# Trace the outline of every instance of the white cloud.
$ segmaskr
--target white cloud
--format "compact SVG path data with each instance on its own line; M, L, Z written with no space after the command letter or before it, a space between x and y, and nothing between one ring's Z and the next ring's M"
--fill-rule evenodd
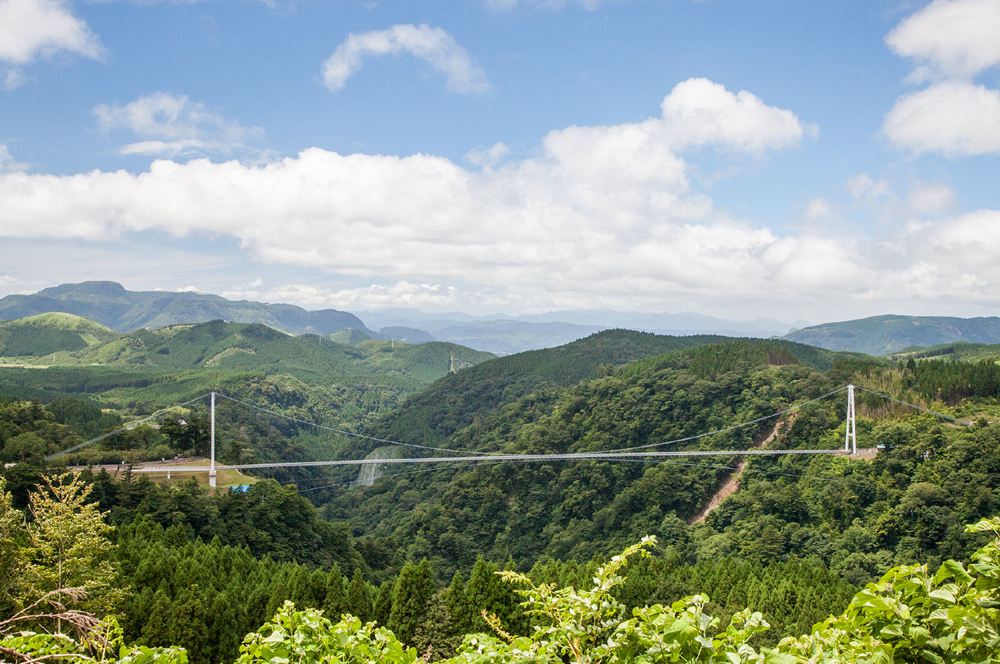
M834 213L828 201L823 198L817 198L808 202L805 209L805 216L808 221L819 221L830 218Z
M289 284L262 291L253 291L253 296L268 302L293 302L307 308L335 308L355 311L372 310L388 307L408 307L439 310L463 306L467 304L458 299L455 287L441 284L421 283L400 280L389 284L373 284L354 288L332 289L302 284Z
M971 77L988 68L1000 65L1000 3L995 0L935 0L903 21L886 36L886 43L899 55L911 58L922 64L914 77L919 79L929 77L964 78Z
M35 292L45 285L45 282L29 282L9 274L0 274L0 297L10 294L25 294Z
M954 206L956 198L954 190L949 186L941 184L924 184L913 188L908 197L907 204L910 211L917 215L933 215L946 212Z
M509 154L509 149L503 142L498 142L486 149L479 148L469 151L465 156L468 161L473 164L482 167L487 167L491 168L495 166Z
M3 81L2 85L3 89L10 91L16 89L25 83L25 77L22 71L15 67L11 68L7 69L3 76Z
M770 106L748 91L730 92L724 86L703 78L693 78L678 84L662 103L663 118L671 138L671 144L677 147L704 145L719 145L750 152L761 152L766 149L789 147L798 143L805 131L801 122L791 111Z
M489 85L483 70L475 64L469 53L447 32L443 29L426 25L400 24L384 30L349 35L323 64L322 73L326 86L332 91L341 90L349 78L361 68L365 57L406 53L423 60L446 77L448 89L462 93L478 93L488 89Z
M889 194L889 183L885 180L874 180L869 174L863 173L849 179L847 183L847 189L851 196L857 200L868 201L876 200L884 197Z
M917 153L937 153L951 157L1000 153L1000 91L975 84L972 80L977 74L1000 64L1000 0L935 0L905 19L887 35L886 42L897 54L914 59L920 64L909 79L916 81L929 80L936 81L923 90L901 96L884 119L883 132L894 146Z
M897 147L919 153L934 152L953 157L1000 153L1000 91L965 82L941 82L921 91L902 96L884 119L883 129L890 142Z
M16 161L9 151L8 147L4 144L0 144L0 174L4 173L24 171L28 169L28 164Z
M229 153L247 147L248 142L262 135L262 130L255 127L247 127L207 109L203 103L192 101L187 97L158 92L139 97L126 105L99 105L93 111L102 130L127 130L140 140L121 146L121 154L173 157L213 153Z
M709 302L749 315L763 306L800 315L827 310L831 301L872 303L954 301L959 284L961 302L997 303L1000 285L1000 212L990 211L911 226L883 246L856 234L825 236L822 223L790 235L729 217L690 184L685 151L709 145L756 156L766 149L790 146L803 134L802 123L789 111L773 108L748 93L721 92L708 81L678 84L662 103L663 114L637 122L610 126L572 127L549 132L532 158L508 159L491 168L468 168L435 155L388 156L335 153L315 148L269 163L155 161L145 173L95 171L67 176L21 173L0 174L0 237L86 239L98 245L116 237L141 241L145 233L234 239L254 259L327 273L340 286L326 289L291 278L292 287L265 289L251 281L238 289L307 305L358 308L375 303L518 311L557 308L610 308L659 311ZM201 277L183 276L176 283L201 283ZM701 107L708 120L686 111Z
M100 42L84 22L73 14L67 3L61 0L0 0L0 60L17 65L24 65L40 57L48 57L61 52L71 53L91 58L101 58L102 50Z

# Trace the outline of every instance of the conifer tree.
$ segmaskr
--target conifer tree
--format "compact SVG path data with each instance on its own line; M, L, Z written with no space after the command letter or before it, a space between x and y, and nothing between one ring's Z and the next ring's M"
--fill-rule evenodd
M117 585L118 574L113 561L114 546L110 539L113 528L106 523L96 504L86 502L92 489L78 477L68 474L50 478L43 478L43 483L31 494L29 506L34 520L28 527L28 544L25 551L25 562L19 582L21 599L25 602L33 602L51 592L60 592L70 588L82 588L87 595L76 608L102 616L112 612L126 594Z
M373 607L374 619L377 623L384 626L388 624L391 612L393 591L393 583L386 581L379 586L375 602Z
M436 590L433 573L430 562L424 558L419 564L408 563L402 568L393 590L392 605L388 626L403 643L412 644L414 636L424 620L427 608Z
M447 590L445 597L450 619L451 634L460 636L473 631L473 624L474 612L468 600L464 580L460 573L456 572Z
M19 569L21 557L20 544L19 540L24 528L24 519L22 513L13 507L11 494L6 491L4 479L0 478L0 611L0 615L7 615L11 598L10 592Z
M347 604L346 581L341 573L339 565L334 563L331 568L328 577L326 589L326 594L323 606L324 613L333 621L337 621L340 617L347 609Z
M479 557L473 567L466 589L470 617L473 623L471 631L491 631L480 615L485 610L499 617L510 631L518 631L523 625L522 612L519 607L520 600L511 584L505 583L498 573L499 569L498 565Z
M372 619L372 603L368 587L363 578L360 569L355 568L353 576L348 588L346 599L347 611L362 620L362 622L366 622Z

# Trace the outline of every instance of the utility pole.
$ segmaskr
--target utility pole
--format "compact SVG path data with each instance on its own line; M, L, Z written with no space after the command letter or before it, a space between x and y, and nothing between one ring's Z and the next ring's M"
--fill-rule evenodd
M848 388L847 415L845 430L845 452L853 455L857 453L856 413L855 408L855 386L849 383Z
M215 417L216 393L212 391L210 397L210 457L209 480L209 485L211 489L215 489L217 485L217 476L215 458Z

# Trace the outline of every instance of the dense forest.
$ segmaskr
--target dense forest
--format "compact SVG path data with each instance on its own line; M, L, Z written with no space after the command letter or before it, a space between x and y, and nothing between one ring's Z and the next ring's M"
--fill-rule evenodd
M1000 512L1000 424L995 424L1000 370L995 363L934 357L885 359L835 353L787 342L664 337L612 330L556 349L491 360L443 377L410 397L382 408L329 411L337 386L310 383L280 371L245 378L230 388L233 396L277 414L232 407L218 412L220 462L359 457L382 449L377 441L325 434L310 422L356 427L384 440L430 444L456 451L537 453L639 449L834 449L842 445L846 381L870 388L859 393L859 437L874 453L859 459L842 456L717 457L528 463L471 462L447 465L379 466L370 483L358 484L356 471L341 469L271 470L240 479L241 487L212 492L193 478L164 483L131 471L130 462L206 454L207 411L201 403L170 411L55 460L46 457L129 422L130 413L96 393L27 400L15 392L0 402L0 455L4 485L0 506L3 594L0 598L0 647L23 653L60 648L105 661L253 662L288 656L305 643L336 661L416 661L418 657L464 661L636 661L634 654L658 641L675 654L647 661L711 660L709 653L681 655L691 643L709 644L723 661L799 661L813 648L847 648L837 635L848 622L861 635L849 646L906 659L907 647L862 598L866 593L919 603L880 576L931 574L925 584L962 585L955 605L978 611L974 592L991 592L983 552L968 573L954 570L990 537L964 526ZM96 616L116 654L95 655L95 625L74 627L58 644L44 639L62 610ZM124 460L115 473L97 470L62 476L66 465ZM906 633L946 662L954 645ZM63 555L71 574L55 582L40 570ZM735 477L738 489L706 514L706 505ZM69 536L91 544L69 555L54 544ZM434 456L432 450L408 448L394 454ZM80 586L87 596L58 595ZM944 630L931 620L918 629ZM7 624L2 616L30 616Z

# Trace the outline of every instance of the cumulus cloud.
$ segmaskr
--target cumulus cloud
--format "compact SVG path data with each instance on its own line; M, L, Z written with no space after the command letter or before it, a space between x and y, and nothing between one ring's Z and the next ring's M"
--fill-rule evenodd
M963 78L971 77L988 68L1000 65L1000 4L995 0L935 0L903 21L887 35L886 42L897 54L916 60L920 65L914 78L938 77Z
M24 65L40 57L48 57L61 52L70 53L91 58L101 58L102 50L100 42L85 23L73 14L67 3L61 0L0 0L0 60L16 65Z
M92 110L102 130L125 130L141 140L129 143L120 148L121 154L174 157L214 153L229 153L247 147L248 142L262 135L262 130L255 127L247 127L207 109L204 104L191 100L187 97L160 92L140 97L126 105L99 105Z
M847 183L847 190L854 199L864 201L873 201L884 197L889 194L889 183L885 180L875 180L869 174L863 173L849 179Z
M381 309L387 307L407 307L427 309L444 309L465 306L469 303L459 300L455 286L431 283L416 283L405 280L400 280L387 284L374 284L351 288L333 289L304 284L288 284L264 290L234 291L224 295L232 298L238 293L240 298L257 299L269 302L292 302L308 308L333 308L357 311Z
M28 164L16 161L5 144L0 144L0 173L18 172L27 170Z
M883 132L894 146L917 153L936 153L951 157L1000 153L1000 91L975 84L972 79L978 74L1000 64L1000 3L995 0L935 0L927 6L905 19L887 35L886 42L897 54L914 59L919 65L910 78L915 81L930 80L935 81L923 90L901 96L884 119Z
M794 144L803 133L802 123L789 111L769 106L748 92L734 92L698 79L676 85L661 105L661 114L637 122L606 126L571 127L550 132L530 159L506 159L492 168L467 168L446 158L422 154L401 157L337 153L315 148L268 163L158 160L142 173L96 171L74 175L0 174L0 236L11 238L78 238L99 241L146 232L231 238L259 261L323 270L335 280L376 284L321 291L300 283L294 290L266 291L267 297L323 306L359 307L361 302L402 303L511 310L602 307L662 310L677 302L729 301L745 309L763 301L787 311L826 306L833 297L884 301L905 292L908 297L931 298L970 282L963 298L994 302L1000 289L1000 212L991 211L914 226L889 246L874 245L857 236L826 237L821 227L786 235L730 217L690 183L686 151L709 146L751 155ZM968 258L974 241L984 242L974 258ZM689 109L702 109L708 118L699 118Z
M471 56L450 34L441 28L424 25L402 24L392 26L388 29L349 35L323 64L322 73L326 86L332 91L341 90L350 77L359 71L366 57L406 53L424 61L446 77L447 87L455 92L466 93L479 93L488 89L489 85L484 71L476 65Z
M722 85L703 78L693 78L677 85L662 103L663 119L672 144L677 147L705 145L720 145L743 151L759 153L766 149L787 147L797 144L804 134L804 127L792 111L769 106L749 91L730 92Z
M883 129L889 141L897 147L919 153L934 152L953 157L1000 153L1000 91L965 82L942 82L920 91L902 96L884 119Z
M956 199L954 190L949 186L941 184L923 184L913 188L910 192L907 201L907 205L910 212L917 215L934 215L946 212L954 206Z
M496 165L506 157L509 153L509 148L503 142L498 142L488 148L479 148L469 151L465 156L468 161L473 164L482 167L492 167Z

